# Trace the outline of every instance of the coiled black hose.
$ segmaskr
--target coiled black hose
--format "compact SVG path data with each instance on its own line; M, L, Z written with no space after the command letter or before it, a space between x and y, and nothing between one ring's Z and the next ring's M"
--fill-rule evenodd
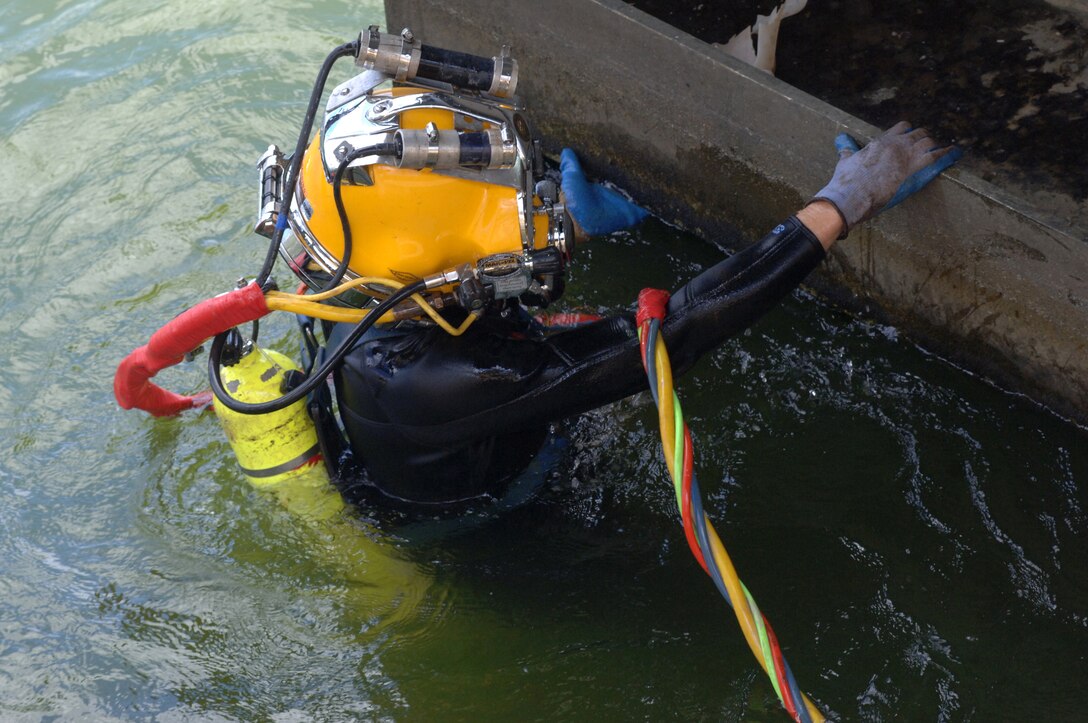
M328 55L319 72L313 88L306 115L303 122L288 172L283 195L283 203L264 262L256 278L258 285L264 287L272 271L287 222L287 217L297 180L302 160L310 135L327 79L336 60L349 55L356 56L358 52L358 40L338 46Z
M372 327L382 315L410 296L426 289L426 283L421 280L399 289L376 305L352 330L341 344L330 354L322 366L315 371L300 385L277 399L260 403L242 403L233 398L223 386L220 374L220 362L229 331L215 336L208 355L210 384L217 401L227 408L243 414L263 414L281 410L304 398L326 380L327 376L339 363L366 331Z

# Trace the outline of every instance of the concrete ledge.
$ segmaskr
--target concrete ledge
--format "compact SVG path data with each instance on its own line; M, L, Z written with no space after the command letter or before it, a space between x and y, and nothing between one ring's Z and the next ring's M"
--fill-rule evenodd
M385 0L390 28L410 27L428 43L491 56L506 42L521 65L519 93L551 151L566 145L577 148L589 172L615 180L664 217L734 248L758 237L795 210L828 179L836 161L831 139L844 129L863 142L879 130L617 0L458 0ZM941 354L1084 423L1088 421L1088 232L1058 223L971 174L953 169L903 206L858 229L839 245L813 285L839 302L899 325Z

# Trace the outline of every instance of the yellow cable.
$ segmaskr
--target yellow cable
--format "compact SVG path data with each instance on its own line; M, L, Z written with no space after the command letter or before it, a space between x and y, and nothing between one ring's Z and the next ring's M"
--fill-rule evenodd
M752 598L744 588L726 550L708 516L704 512L704 517L713 559L733 603L732 607L750 650L777 690L777 681L775 671L769 668L765 650L761 642L757 623L753 616L752 608L745 602ZM663 339L659 335L654 351L657 375L658 413L664 457L671 477L675 480L677 472L675 468L676 430L671 365ZM814 723L823 723L824 717L812 701L802 692L803 703Z
M270 309L288 311L331 321L357 322L367 315L367 310L349 309L317 303L334 297L349 289L368 284L380 284L395 289L403 288L404 284L395 280L376 277L360 277L343 283L331 290L311 295L302 295L276 291L266 292L266 301ZM409 297L429 318L450 335L461 336L476 319L476 315L469 314L459 327L454 327L447 321L419 294L414 294ZM392 312L387 312L377 323L387 323L393 320ZM374 290L362 289L365 293L375 294Z
M801 694L805 705L810 717L814 723L825 723L825 719L818 707L809 698L803 691Z
M673 387L670 362L663 341L659 336L654 351L657 370L657 383L658 399L662 401L658 405L658 413L660 430L665 461L671 478L675 480L679 472L675 467L675 416L672 409Z
M356 323L367 316L369 312L365 310L331 306L302 300L294 298L284 298L292 295L277 296L282 292L268 292L265 299L268 309L276 311L284 311L337 322L349 322ZM387 312L380 321L393 321L392 312Z
M704 514L714 559L731 598L734 602L733 608L747 643L767 674L772 675L772 671L767 671L751 612L744 603L745 597L735 570L722 544L708 518ZM674 459L675 447L675 416L673 412L673 392L671 366L663 340L659 336L654 350L657 375L658 399L663 402L657 406L664 456L671 478L676 479Z
M307 299L313 301L323 301L337 296L350 289L368 284L381 284L397 289L401 288L403 284L394 280L377 277L359 277L344 282L330 290L323 292L307 295L285 294L291 296L302 296ZM372 295L379 295L378 292L368 289L361 289L362 292ZM274 292L277 293L286 293L284 292Z
M439 315L419 295L413 295L413 299L431 316L439 326L449 334L453 336L459 336L465 332L478 317L474 314L469 314L461 324L455 328Z
M704 514L709 541L715 564L719 571L733 603L733 608L745 638L755 657L769 676L775 673L767 669L759 641L759 637L751 611L744 603L746 598L738 576L725 548L708 517Z

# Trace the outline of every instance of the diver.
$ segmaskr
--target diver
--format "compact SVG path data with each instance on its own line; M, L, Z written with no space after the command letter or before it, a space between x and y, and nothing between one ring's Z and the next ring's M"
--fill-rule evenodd
M587 180L573 151L562 151L558 176L545 165L542 147L516 97L517 65L505 50L490 59L424 45L407 30L396 36L372 27L328 56L290 161L273 145L259 161L262 209L256 230L272 238L269 254L255 282L227 296L205 315L215 324L191 329L165 351L137 351L119 367L115 389L122 406L142 406L132 390L151 393L173 412L197 401L166 399L147 379L212 334L209 370L217 408L260 417L303 403L316 428L317 443L304 442L281 463L246 473L256 480L323 457L334 483L350 502L384 499L412 506L444 506L497 496L538 454L553 423L646 389L633 310L565 327L546 327L531 313L558 300L578 242L633 226L648 214L615 191ZM804 206L756 243L722 260L672 293L661 330L677 374L758 319L805 280L836 240L934 178L959 155L903 121L860 149L843 139L831 180ZM304 369L292 371L278 361L257 376L283 385L269 402L241 401L239 379L224 381L252 347L235 328L276 308L297 313L304 342ZM311 140L310 132L329 66L349 54L364 71L331 91L320 130ZM274 290L269 274L278 254L303 283L296 295Z

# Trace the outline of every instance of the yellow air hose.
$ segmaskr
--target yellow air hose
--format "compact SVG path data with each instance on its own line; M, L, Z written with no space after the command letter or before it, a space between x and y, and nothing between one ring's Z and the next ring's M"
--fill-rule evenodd
M269 309L291 312L330 321L357 323L368 315L369 311L364 309L351 309L319 303L339 295L350 289L361 287L362 292L379 297L379 292L364 287L368 285L379 285L395 290L403 288L404 284L395 280L377 277L360 277L343 283L328 291L312 294L295 294L277 291L266 292L265 299ZM447 321L419 294L414 294L409 297L429 318L450 335L459 336L465 332L477 317L470 313L458 327L453 326ZM379 323L387 323L394 320L393 312L389 311L376 321Z

